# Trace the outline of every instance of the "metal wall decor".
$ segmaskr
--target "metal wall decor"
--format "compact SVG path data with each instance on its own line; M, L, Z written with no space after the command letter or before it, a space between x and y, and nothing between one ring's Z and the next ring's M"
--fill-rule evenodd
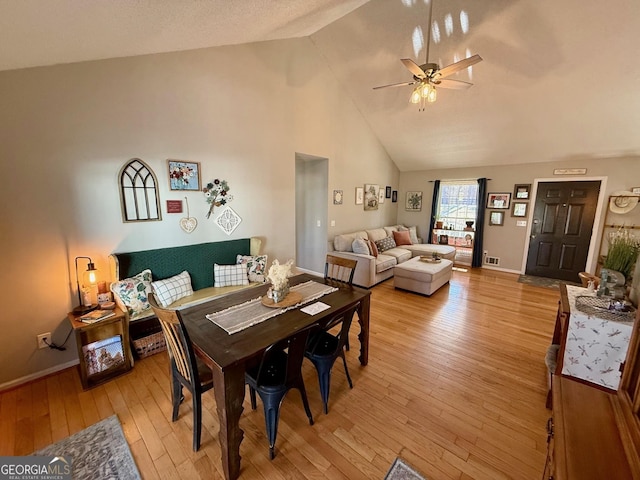
M157 221L162 219L157 179L155 174L145 162L138 158L133 158L123 166L119 173L119 182L122 214L123 222Z

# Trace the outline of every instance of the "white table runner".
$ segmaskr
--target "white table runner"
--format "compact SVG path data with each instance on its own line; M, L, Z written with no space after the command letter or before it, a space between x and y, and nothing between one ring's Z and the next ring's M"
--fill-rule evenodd
M225 330L229 334L233 334L281 314L288 310L293 309L317 299L325 295L338 290L338 288L329 286L310 280L306 282L292 287L291 286L290 291L302 294L302 299L298 304L285 308L278 309L264 306L260 297L224 310L206 315L206 318Z

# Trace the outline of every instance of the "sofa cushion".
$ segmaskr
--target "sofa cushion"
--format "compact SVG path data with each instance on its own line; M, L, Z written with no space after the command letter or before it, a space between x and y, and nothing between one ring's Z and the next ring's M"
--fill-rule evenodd
M233 286L238 285L249 285L247 270L243 264L229 265L224 265L214 264L214 286L217 287Z
M193 294L190 275L186 270L177 275L166 279L153 282L150 284L158 301L163 307L167 307L172 303L179 299Z
M258 282L262 283L266 282L266 267L268 256L266 255L237 255L236 262L238 264L243 264L246 268L249 282Z
M383 252L387 255L396 258L398 264L406 261L412 258L413 254L410 250L400 247L396 247Z
M384 238L388 236L384 228L377 228L379 229L366 230L367 238L372 241L376 241Z
M387 236L392 236L394 231L399 231L403 225L395 225L391 226L386 226L382 228L385 230Z
M338 235L334 236L334 250L341 252L349 252L353 251L352 246L353 241L357 238L367 238L366 232L362 231Z
M376 259L376 265L375 263L376 270L376 274L393 268L397 263L397 261L395 257L383 254L380 254Z
M375 241L375 243L378 249L379 253L382 253L386 251L396 247L396 244L393 238L394 237L385 237L383 238Z
M152 273L150 269L145 269L137 275L112 283L110 287L116 302L121 310L128 312L131 319L137 318L150 307L147 296L151 289Z
M406 245L410 245L414 242L411 241L410 235L408 230L404 231L394 231L392 232L394 240L397 246Z
M362 238L355 238L352 244L352 251L355 253L360 254L364 254L369 255L370 251L368 241Z

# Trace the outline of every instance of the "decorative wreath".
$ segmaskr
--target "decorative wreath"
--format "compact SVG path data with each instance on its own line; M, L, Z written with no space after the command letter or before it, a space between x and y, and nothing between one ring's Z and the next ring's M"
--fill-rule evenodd
M210 206L206 218L208 219L213 212L215 207L219 207L226 204L234 198L230 195L228 195L230 188L226 180L215 179L207 184L203 189L206 201Z

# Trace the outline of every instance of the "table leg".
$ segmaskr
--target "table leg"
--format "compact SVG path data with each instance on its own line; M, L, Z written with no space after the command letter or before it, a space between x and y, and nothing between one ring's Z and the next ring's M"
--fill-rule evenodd
M360 360L361 365L366 366L368 363L369 331L370 307L370 295L363 298L358 307L358 316L360 327L360 332L358 336L361 347L359 360Z
M240 474L240 444L243 438L243 432L239 426L239 420L242 413L245 390L244 365L236 365L223 371L218 368L213 369L214 390L217 410L220 425L219 436L223 469L226 480L236 480Z

